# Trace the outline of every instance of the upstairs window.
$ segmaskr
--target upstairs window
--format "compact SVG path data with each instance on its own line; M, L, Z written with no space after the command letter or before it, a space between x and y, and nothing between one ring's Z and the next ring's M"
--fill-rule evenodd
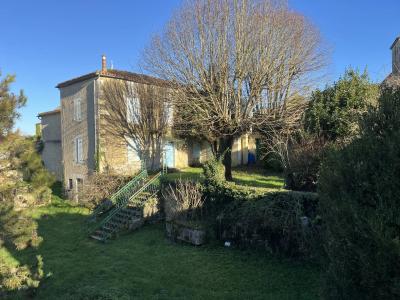
M80 164L84 163L83 162L83 142L82 137L76 137L74 140L74 162Z
M82 120L81 103L81 99L79 98L75 98L73 102L73 120L76 121L80 121Z
M140 114L140 103L139 98L135 97L128 97L126 103L127 101L127 121L130 123L138 123L138 117Z

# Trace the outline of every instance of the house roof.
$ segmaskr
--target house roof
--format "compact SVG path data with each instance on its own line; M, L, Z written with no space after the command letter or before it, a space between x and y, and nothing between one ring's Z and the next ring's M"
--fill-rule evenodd
M44 112L39 113L37 117L41 117L54 114L57 114L61 112L60 107L59 107L55 109L50 111Z
M97 71L86 74L58 84L55 88L62 88L73 84L82 81L97 77L101 77L121 79L134 82L153 85L162 86L171 86L172 84L171 82L154 77L148 75L135 73L126 71L116 70L108 70L103 72L101 71Z
M400 36L396 38L392 44L390 48L391 50L395 45L400 39Z

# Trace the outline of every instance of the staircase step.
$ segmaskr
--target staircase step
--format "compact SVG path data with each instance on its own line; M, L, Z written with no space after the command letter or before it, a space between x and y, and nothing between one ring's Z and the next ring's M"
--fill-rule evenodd
M107 233L110 232L111 232L111 233L115 231L115 228L109 227L105 225L102 227L102 230L106 231Z
M114 221L111 221L108 223L116 227L117 229L123 226L124 224L123 222L119 222L112 220Z
M99 236L92 234L94 235L89 236L92 238L100 241L105 241L105 239L103 237Z

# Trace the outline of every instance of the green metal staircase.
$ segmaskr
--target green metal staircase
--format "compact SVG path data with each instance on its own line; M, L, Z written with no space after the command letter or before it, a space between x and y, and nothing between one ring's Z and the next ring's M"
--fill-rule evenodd
M165 169L152 176L149 177L145 167L140 173L110 198L114 205L113 207L100 222L98 222L93 226L89 230L91 238L104 242L115 235L120 231L140 223L143 222L142 208L145 202L156 195L159 192L160 178L164 173ZM94 211L92 215L96 219L99 212Z
M113 205L117 205L125 201L129 198L141 187L144 182L148 180L148 174L146 169L142 167L140 173L131 180L115 193L111 196L109 200L111 201ZM95 222L102 213L103 211L103 207L99 205L92 213L89 218L89 222Z

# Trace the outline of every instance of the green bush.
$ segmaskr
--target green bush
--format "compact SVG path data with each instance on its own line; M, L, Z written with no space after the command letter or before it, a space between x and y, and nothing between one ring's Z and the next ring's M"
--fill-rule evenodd
M286 191L266 194L262 198L254 199L237 199L226 205L218 217L219 222L218 227L218 236L220 239L233 241L236 245L243 247L256 247L286 256L312 256L314 253L314 244L318 242L319 238L318 231L319 218L317 216L317 211L318 199L316 194L312 193L292 192Z
M318 179L318 175L321 161L325 154L327 146L326 142L321 139L309 135L302 138L297 142L292 144L289 153L289 161L290 163L285 171L285 184L287 189L297 191L316 192Z
M205 179L205 184L209 186L218 186L224 183L225 181L225 169L223 164L221 160L216 159L212 159L203 164L203 171Z
M275 172L283 172L284 170L283 163L282 165L281 159L276 153L272 152L266 155L264 161L266 169Z
M0 296L6 297L7 295L11 295L10 292L15 291L19 291L24 290L25 292L24 298L31 298L27 292L31 292L31 295L34 289L38 288L39 285L44 276L43 265L43 258L39 255L36 256L37 262L34 273L27 265L13 267L6 264L0 261Z
M304 120L304 126L307 132L324 138L330 141L345 140L349 140L358 135L359 131L358 121L371 105L375 105L379 96L379 89L377 84L372 83L366 71L362 73L356 70L350 68L345 71L344 75L340 77L338 81L322 90L317 90L312 93L311 99L306 110Z
M0 199L0 239L3 243L8 242L12 243L17 250L21 250L31 246L36 248L41 243L42 239L37 233L37 228L38 226L36 221L24 212L14 210L13 206L10 201Z
M322 165L319 187L321 206L321 213L324 223L324 248L326 255L326 283L323 290L327 299L400 299L400 291L400 180L400 91L394 92L385 89L380 98L378 108L370 111L361 124L361 137L355 140L346 147L332 151Z

